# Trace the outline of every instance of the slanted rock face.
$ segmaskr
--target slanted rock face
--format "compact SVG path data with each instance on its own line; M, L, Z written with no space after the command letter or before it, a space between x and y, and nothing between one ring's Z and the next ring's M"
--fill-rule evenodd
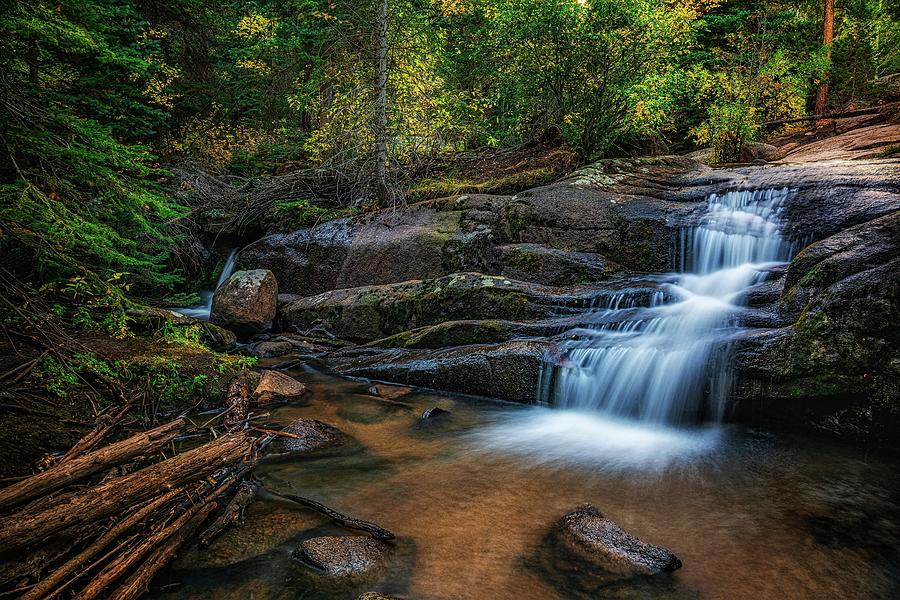
M210 318L211 322L239 333L255 333L267 331L271 328L276 313L278 290L278 284L273 273L262 268L248 271L237 271L215 293Z
M360 341L371 341L415 328L454 319L470 318L533 319L549 314L547 307L541 305L542 298L550 294L539 286L510 280L506 278L475 273L461 273L433 280L411 281L394 284L335 290L311 297L302 298L282 307L279 326L287 331L306 331L319 325L339 338Z
M367 574L383 566L389 554L389 545L369 537L353 536L326 536L306 540L294 551L293 557L333 577L344 577Z
M739 384L734 397L740 419L776 418L787 423L805 423L847 437L895 445L900 433L900 408L895 401L900 394L900 330L896 325L900 320L900 210L843 231L807 247L792 262L785 277L781 310L796 323L780 329L759 332L741 341L734 359Z
M621 529L617 524L602 515L600 511L590 504L585 504L564 516L557 524L556 529L562 543L571 551L584 560L602 569L610 574L627 577L643 575L652 575L676 570L682 567L682 562L669 550L642 541Z
M304 395L306 391L306 386L293 378L280 372L272 370L267 370L262 372L260 380L255 389L254 396L259 406L280 402L290 402L298 399Z

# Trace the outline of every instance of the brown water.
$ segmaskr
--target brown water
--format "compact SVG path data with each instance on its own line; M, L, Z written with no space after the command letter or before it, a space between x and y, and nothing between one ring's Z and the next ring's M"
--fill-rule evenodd
M345 582L330 580L290 558L290 553L303 539L325 534L349 534L316 513L264 497L250 506L244 525L223 535L207 550L189 549L159 585L176 582L161 598L210 599L356 598L362 592L375 590L415 599L694 598L750 599L813 598L900 598L900 471L898 465L851 448L814 439L740 431L648 432L596 421L593 417L455 396L414 393L403 398L414 410L384 403L365 394L368 385L307 371L292 372L311 388L307 402L277 409L271 422L283 425L298 417L313 417L335 425L357 442L309 457L263 463L257 473L270 489L308 496L354 516L376 522L398 535L390 566L372 578ZM666 546L681 558L685 566L671 576L604 587L589 574L561 563L545 535L557 519L582 502L591 502L624 528L648 542ZM423 409L434 406L446 408L453 416L426 428L414 426Z

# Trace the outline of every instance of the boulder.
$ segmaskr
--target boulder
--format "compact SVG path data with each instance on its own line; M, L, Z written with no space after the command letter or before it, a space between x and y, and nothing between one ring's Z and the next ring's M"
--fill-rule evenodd
M557 524L555 530L561 544L575 556L613 576L629 577L653 575L676 570L682 567L682 563L670 550L644 542L628 533L590 504L584 504L564 516Z
M215 292L210 317L211 322L239 333L257 333L269 330L275 318L278 292L278 284L273 273L267 270L255 269L254 270L234 272Z
M297 400L305 394L306 388L304 385L293 378L278 371L271 370L267 370L262 372L260 380L255 389L253 395L259 406L280 402L289 402Z
M537 271L531 280L521 271L522 278L537 283L552 281L554 270L566 282L605 274L616 265L643 270L664 270L671 264L671 233L689 216L711 187L729 181L705 166L684 157L667 157L600 161L559 182L511 196L471 194L416 203L399 210L384 210L339 220L287 234L272 234L244 248L238 260L242 268L265 268L274 272L284 293L312 296L329 290L394 283L416 279L437 278L458 272L473 271L496 275L504 272L502 245L530 244L563 253L541 253L540 259L549 265Z
M305 540L291 555L300 561L333 577L343 577L365 575L382 567L389 555L390 548L387 544L369 537L355 536L326 536Z
M269 454L302 454L342 444L346 439L345 434L333 426L318 420L305 418L295 420L281 431L296 437L278 437L269 444L268 449Z
M271 340L273 341L266 341L258 342L250 346L246 351L248 355L258 358L268 358L284 356L293 352L295 348L293 344L287 341Z

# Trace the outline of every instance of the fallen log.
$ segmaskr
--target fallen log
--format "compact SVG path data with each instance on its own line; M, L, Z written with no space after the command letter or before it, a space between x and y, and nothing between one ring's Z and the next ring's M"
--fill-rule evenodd
M215 502L210 502L195 514L187 523L175 532L147 558L125 582L108 597L118 600L133 600L141 596L148 591L149 583L158 572L175 557L177 552L190 538L217 506Z
M242 520L244 512L246 508L256 495L261 485L255 481L249 480L242 482L236 494L225 508L223 513L201 534L199 543L200 547L207 547L213 539L228 527Z
M183 421L179 420L145 432L139 433L127 439L112 444L66 462L62 462L47 470L0 490L0 511L4 511L12 507L58 490L72 483L127 462L139 456L158 452L177 436L183 425Z
M96 540L77 555L53 571L22 596L20 600L37 600L43 597L56 597L65 590L68 586L57 587L80 567L93 559L102 551L158 509L174 498L181 490L175 489L150 501L111 527Z
M78 595L79 600L93 600L100 596L110 585L122 577L174 534L178 532L196 517L202 516L201 523L216 506L215 502L210 500L205 502L198 502L169 523L152 532L135 546L120 554L104 566L102 573L95 577L91 581Z
M255 440L245 432L227 433L202 446L127 475L110 479L97 485L42 504L40 508L0 518L0 552L6 552L36 543L48 537L87 523L94 523L120 512L123 508L143 502L154 496L199 480L230 464L238 463L251 455Z
M395 536L393 533L373 523L344 515L325 505L311 499L291 494L283 494L271 491L266 488L266 492L272 495L312 509L328 517L336 524L340 526L369 533L374 538L383 541L393 540Z

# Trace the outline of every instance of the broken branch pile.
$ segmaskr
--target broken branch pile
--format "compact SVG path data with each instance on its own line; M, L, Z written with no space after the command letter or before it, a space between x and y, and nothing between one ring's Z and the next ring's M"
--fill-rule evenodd
M0 490L0 597L11 596L32 600L63 597L132 599L144 594L151 579L201 527L214 510L228 504L232 494L240 507L249 489L242 485L255 463L259 448L269 437L254 438L248 430L228 432L182 453L167 452L186 424L179 420L98 448L96 439L75 445L84 449L74 455L71 451L53 467ZM237 520L233 513L220 529Z

